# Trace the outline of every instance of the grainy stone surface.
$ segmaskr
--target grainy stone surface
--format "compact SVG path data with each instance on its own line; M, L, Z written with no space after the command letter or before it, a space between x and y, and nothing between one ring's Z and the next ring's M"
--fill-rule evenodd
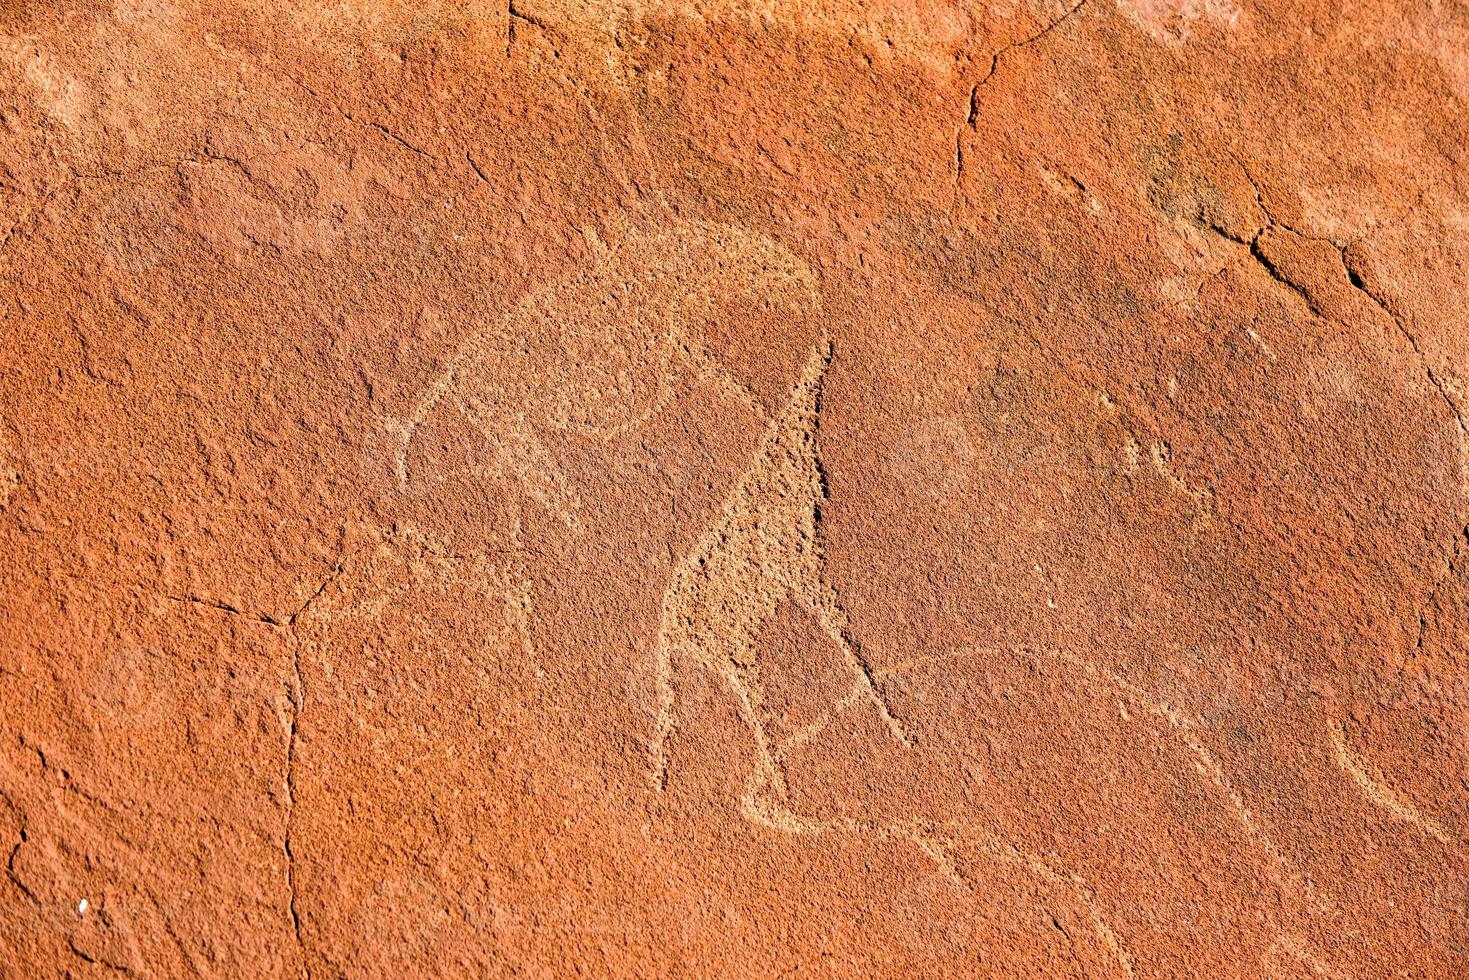
M896 0L205 3L0 3L0 804L0 972L7 976L1151 976L1463 976L1469 969L1469 268L1469 11L1462 3L1235 0Z

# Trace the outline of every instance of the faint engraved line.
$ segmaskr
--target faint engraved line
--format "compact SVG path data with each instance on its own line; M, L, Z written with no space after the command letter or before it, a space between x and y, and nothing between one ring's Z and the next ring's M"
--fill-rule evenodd
M1047 883L1062 888L1081 898L1096 934L1128 977L1134 976L1132 957L1101 913L1094 888L1080 874L1058 871L1043 859L987 831L962 828L966 836L945 835L917 820L889 824L846 817L813 820L790 808L784 774L775 761L767 735L742 680L731 669L723 672L736 696L741 716L751 728L762 756L751 773L739 802L742 815L748 820L769 829L797 835L844 833L876 840L899 840L909 842L930 858L946 877L973 890L954 858L954 852L973 846L992 859L1020 866ZM772 800L764 791L774 787L781 800Z
M1059 660L1078 669L1094 679L1113 686L1154 716L1167 724L1171 733L1192 755L1191 765L1197 774L1225 796L1241 825L1271 859L1275 869L1272 876L1278 883L1299 892L1317 912L1328 911L1335 905L1329 898L1318 897L1316 885L1295 869L1260 823L1213 753L1187 733L1198 726L1197 721L1175 707L1164 703L1147 691L1128 681L1116 672L1103 668L1076 654L1057 649L1036 650L1024 647L968 647L907 661L879 673L880 680L928 663L954 659L970 659L977 655L1010 652L1038 661L1043 657Z
M900 839L910 841L933 860L941 871L960 884L970 885L953 859L954 852L972 847L999 862L1017 865L1048 884L1067 890L1081 898L1096 934L1128 977L1134 976L1132 957L1101 913L1094 888L1081 874L1060 871L1037 855L987 831L975 828L961 828L963 836L944 834L920 821L909 821L896 824L875 824L847 819L841 828L886 839Z
M469 358L478 354L478 349L484 345L486 339L480 334L475 334L465 341L448 366L431 381L424 394L420 397L406 421L389 420L384 424L398 436L399 441L394 458L394 472L400 487L407 487L409 477L407 458L414 437L418 429L446 395L453 391L461 364Z
M634 125L625 127L609 125L587 86L564 67L567 63L553 47L553 57L547 62L582 103L594 131L598 136L595 149L602 162L603 169L622 185L623 189L639 199L645 196L643 187L620 161L618 154L609 152L604 134L621 131L629 137L634 153L642 157L651 184L657 181L657 171L653 164L654 157L645 137L641 114L633 113ZM565 40L565 36L551 24L521 12L511 3L508 10L506 57L510 56L516 36L515 25L519 20L534 27L543 35ZM664 196L659 188L653 187L651 192L655 205L666 207Z
M1370 770L1356 758L1347 746L1343 729L1337 720L1328 720L1327 727L1336 763L1349 774L1367 799L1396 818L1417 828L1442 843L1450 844L1450 837L1444 828L1390 788L1380 773Z
M758 397L748 385L732 376L709 350L707 345L702 339L694 338L680 330L676 336L676 349L689 364L696 377L713 385L731 395L756 418L764 420L768 418L767 410Z
M1131 683L1115 672L1098 666L1084 658L1063 650L1045 650L1044 654L1077 667L1090 676L1111 684L1145 707L1150 713L1166 722L1175 736L1194 757L1192 764L1196 772L1225 795L1238 819L1247 832L1274 862L1275 870L1272 875L1278 883L1300 892L1317 912L1332 908L1332 901L1319 899L1313 884L1296 870L1276 845L1268 832L1259 824L1244 798L1230 779L1216 756L1187 733L1198 725L1196 721L1174 707L1161 702L1147 691ZM1038 652L1023 648L1015 648L1015 652L1035 659Z
M459 409L487 437L495 440L495 454L492 467L496 475L516 479L526 493L557 516L573 531L582 531L582 523L577 513L582 507L580 495L542 442L528 431L529 427L523 415L514 419L501 418L495 410L471 396L459 396ZM427 418L441 402L458 394L465 365L477 366L487 342L487 335L477 334L468 339L446 369L432 381L405 421L390 420L384 424L398 439L394 455L394 472L400 488L407 488L410 476L407 460L416 434Z
M982 840L982 846L996 859L1023 865L1035 875L1052 884L1069 885L1072 891L1083 896L1095 931L1129 978L1135 975L1132 957L1101 914L1094 887L1079 874L1058 872L1046 862L1030 853L987 833Z
M1153 442L1149 449L1149 456L1155 471L1170 483L1175 490L1190 501L1199 516L1205 516L1213 512L1215 496L1213 489L1206 486L1202 488L1196 487L1178 476L1172 465L1172 446L1167 440Z
M540 505L559 517L570 530L580 532L584 528L578 512L583 507L580 495L542 442L523 429L507 428L499 431L501 438L496 450L496 468L500 474L514 476L526 493ZM517 539L513 543L517 548L521 542Z
M46 191L39 203L24 216L15 222L0 241L0 255L4 254L12 239L19 235L24 237L27 233L22 231L23 227L37 221L45 210L60 192L61 188Z
M502 567L504 608L513 630L518 635L523 653L531 664L539 670L541 661L532 630L534 607L534 592L529 575L528 564L523 560L522 537L522 508L517 502L512 505L513 518L511 540L514 551L507 555L507 560Z
M831 708L815 720L799 729L777 743L777 751L783 757L798 748L823 731L838 716L851 706L861 700L867 687L862 679L854 681L848 693L833 704ZM887 672L881 672L879 678L885 676Z

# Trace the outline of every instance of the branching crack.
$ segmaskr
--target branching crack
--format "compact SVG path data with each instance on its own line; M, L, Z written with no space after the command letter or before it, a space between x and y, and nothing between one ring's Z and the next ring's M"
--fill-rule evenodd
M507 7L507 26L506 57L509 58L517 36L517 22L523 22L548 33L555 33L551 25L532 14L526 13L518 8L514 0L508 0Z
M230 603L205 597L192 593L169 595L169 600L200 605L232 615L239 616L251 621L282 628L290 628L330 586L344 571L348 563L345 557L336 563L331 572L303 602L298 608L283 617L279 617L269 613L247 612Z
M346 568L347 560L343 558L337 562L332 571L300 606L284 620L283 626L292 626L329 587L339 578Z
M292 678L289 694L291 710L286 738L286 757L284 778L286 799L283 849L285 854L289 913L301 962L302 974L309 979L311 974L302 927L296 870L296 854L294 845L295 807L297 796L296 772L298 733L306 702L306 694L299 636L292 634L289 638L292 660ZM344 572L350 560L345 557L337 561L331 572L301 604L296 610L281 619L269 614L247 613L229 603L207 599L191 594L168 596L172 600L197 604L275 627L289 630Z
M976 129L982 102L979 91L990 83L997 71L1002 58L1009 53L1032 44L1044 38L1070 19L1085 7L1089 0L1079 0L1074 5L1039 31L1022 39L1003 46L992 54L989 68L983 77L971 87L966 124L972 129Z
M1391 321L1406 342L1421 366L1428 381L1453 418L1459 434L1461 457L1469 450L1469 422L1428 358L1417 337L1408 327L1403 317L1366 279L1352 257L1351 243L1303 232L1277 219L1266 202L1260 186L1243 161L1237 161L1254 191L1256 204L1265 216L1266 224L1255 232L1247 242L1202 215L1204 222L1209 228L1227 239L1247 247L1250 254L1273 279L1289 288L1303 299L1312 313L1329 321L1336 320L1317 305L1306 288L1289 278L1261 251L1260 242L1265 234L1277 228L1299 238L1328 244L1334 249L1349 285L1364 296ZM1428 611L1436 601L1443 584L1456 572L1459 559L1469 538L1469 524L1465 524L1455 539L1446 569L1433 586L1417 617L1414 650L1421 651L1426 636Z
M552 31L552 27L548 23L532 14L526 13L518 8L514 0L508 0L507 11L512 23L517 20L522 21L542 30Z
M1328 244L1335 250L1349 284L1375 305L1393 324L1406 341L1422 367L1428 380L1452 415L1462 438L1469 439L1469 421L1450 394L1447 387L1429 362L1416 336L1407 326L1402 316L1376 291L1369 286L1350 258L1350 244L1303 232L1276 218L1266 202L1260 186L1242 160L1240 166L1253 190L1257 206L1265 216L1267 222L1247 241L1205 216L1200 217L1208 228L1228 240L1247 247L1250 254L1274 280L1286 286L1302 298L1312 313L1326 320L1336 319L1319 307L1305 287L1290 278L1266 256L1260 246L1261 238L1277 228L1299 238Z

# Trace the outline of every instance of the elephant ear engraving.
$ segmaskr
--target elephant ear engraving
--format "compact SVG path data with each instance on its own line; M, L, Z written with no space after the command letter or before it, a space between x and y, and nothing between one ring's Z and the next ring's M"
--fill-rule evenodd
M624 229L612 245L591 230L585 232L590 255L585 267L523 298L487 327L469 335L443 369L425 383L407 415L387 425L395 444L392 469L401 490L419 481L442 482L445 474L415 473L411 457L422 431L442 420L465 424L491 447L474 455L470 467L518 486L524 494L552 511L566 526L580 530L580 495L545 444L552 434L608 443L640 430L668 406L679 373L713 382L763 417L759 399L710 351L703 331L718 298L737 297L805 306L817 303L815 277L801 259L766 237L744 229L680 220L657 230Z

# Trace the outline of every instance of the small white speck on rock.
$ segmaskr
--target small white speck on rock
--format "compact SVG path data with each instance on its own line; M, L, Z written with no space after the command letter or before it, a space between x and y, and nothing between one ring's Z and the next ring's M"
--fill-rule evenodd
M88 911L90 904L87 899L81 899L77 906L77 911L79 915L83 915Z

